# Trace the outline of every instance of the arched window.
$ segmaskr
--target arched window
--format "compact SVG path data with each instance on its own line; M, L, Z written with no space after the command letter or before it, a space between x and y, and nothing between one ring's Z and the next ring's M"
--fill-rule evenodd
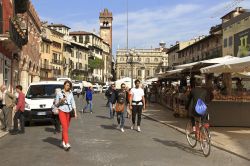
M150 63L150 58L146 58L146 63Z
M121 76L124 76L124 70L122 68L121 72Z
M156 58L155 57L154 62L158 62L158 58Z
M76 36L74 36L72 37L75 42L77 40Z
M79 43L83 43L83 36L79 36Z
M141 70L138 70L138 71L137 75L140 76L141 76Z

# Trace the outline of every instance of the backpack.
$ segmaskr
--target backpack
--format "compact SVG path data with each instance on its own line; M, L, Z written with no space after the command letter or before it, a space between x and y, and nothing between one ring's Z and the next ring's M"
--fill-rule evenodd
M124 104L126 99L126 92L120 91L118 91L118 96L117 94L118 98L117 96L117 102L120 104Z
M207 107L203 100L199 98L197 101L196 105L195 106L195 110L198 114L203 116L203 114L204 116L207 110Z

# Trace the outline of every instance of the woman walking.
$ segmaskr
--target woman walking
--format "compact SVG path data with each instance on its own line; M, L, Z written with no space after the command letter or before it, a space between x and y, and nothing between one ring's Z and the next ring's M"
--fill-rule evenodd
M69 150L71 147L70 143L69 145L68 131L71 117L73 117L77 118L76 107L74 99L73 94L71 91L72 87L72 83L68 80L64 82L64 88L61 93L57 94L56 99L56 104L58 105L59 111L59 117L62 127L62 146L65 150Z

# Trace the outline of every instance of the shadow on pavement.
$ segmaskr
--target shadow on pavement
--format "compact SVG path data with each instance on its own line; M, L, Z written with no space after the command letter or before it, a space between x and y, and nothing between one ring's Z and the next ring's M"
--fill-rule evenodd
M166 146L173 147L175 147L184 151L188 153L189 153L199 156L203 157L203 156L202 152L192 148L185 144L175 141L162 140L157 138L153 138L154 141L161 143Z
M50 132L54 133L55 131L55 129L53 128L46 127L45 130L46 132Z
M105 129L112 130L116 129L117 125L113 125L115 124L111 125L100 125L101 127Z
M60 147L61 140L53 137L48 137L45 139L43 139L43 141L51 144L55 146Z
M95 117L105 119L111 119L109 117L103 116L99 116L99 115Z

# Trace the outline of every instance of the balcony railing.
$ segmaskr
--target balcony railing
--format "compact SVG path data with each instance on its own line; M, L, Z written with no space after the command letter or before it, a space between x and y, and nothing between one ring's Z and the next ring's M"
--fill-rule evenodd
M44 70L52 70L52 68L53 70L52 65L45 64L41 64L40 68Z
M61 65L63 65L63 61L56 59L52 59L52 62L50 63Z

